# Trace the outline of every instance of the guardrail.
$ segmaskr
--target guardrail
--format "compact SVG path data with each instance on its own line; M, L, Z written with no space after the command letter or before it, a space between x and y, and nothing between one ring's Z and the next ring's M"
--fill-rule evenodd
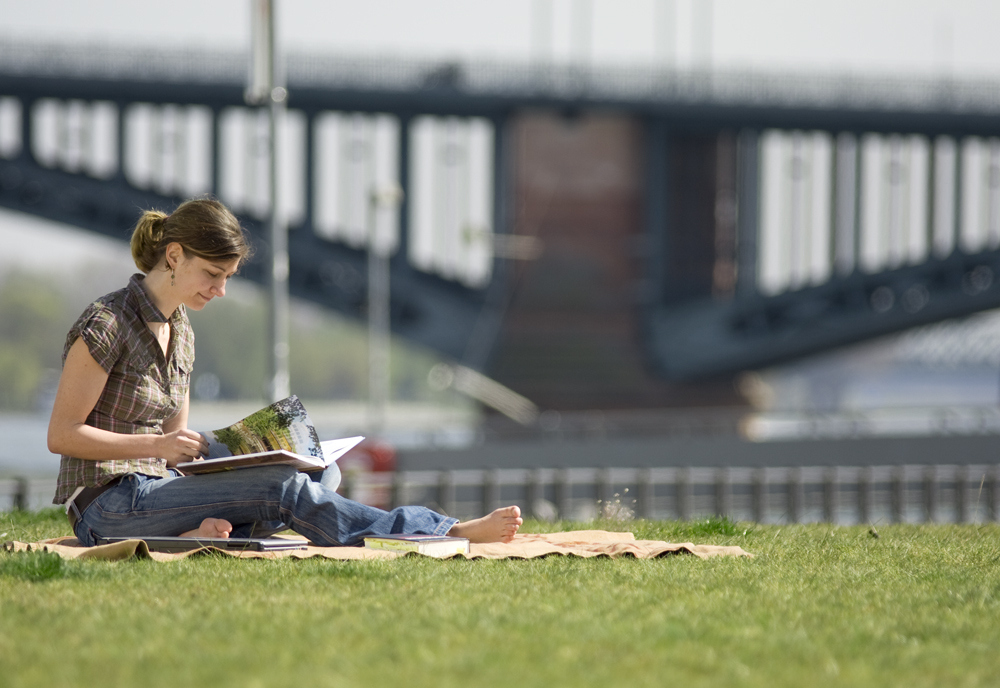
M526 516L549 520L561 519L587 521L602 516L620 520L636 518L685 520L715 515L728 516L734 520L767 523L827 522L841 524L864 523L994 522L1000 520L1000 465L921 465L740 468L736 467L628 468L562 468L419 471L345 474L342 489L345 495L366 503L386 507L419 503L461 519L476 518L502 505L518 504ZM48 508L55 486L54 479L0 479L0 510Z
M0 479L0 511L16 509L27 510L34 510L54 506L51 502L56 488L56 478L33 478L17 477L12 479Z
M518 504L526 516L544 519L590 520L599 516L614 518L689 519L714 515L727 516L735 520L771 523L827 522L839 524L909 522L996 522L1000 516L1000 468L996 465L899 465L895 466L756 468L583 468L420 471L345 475L343 493L359 500L380 505L423 504L462 519L478 517L504 504Z

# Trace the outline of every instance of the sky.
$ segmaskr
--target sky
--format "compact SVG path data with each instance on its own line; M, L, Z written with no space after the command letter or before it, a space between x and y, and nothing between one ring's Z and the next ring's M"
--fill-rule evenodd
M641 0L355 0L276 0L279 45L309 52L476 59L583 61L595 64L635 64L777 71L891 73L918 76L952 76L1000 79L1000 51L996 50L996 30L1000 25L1000 3L993 0ZM0 0L0 40L146 46L246 49L249 41L251 0L134 0L124 4L118 0ZM64 234L51 224L0 210L0 235L6 246L0 264L35 254L40 242L51 243L47 258L73 260L86 251L106 252L110 246L98 237Z
M515 59L583 57L594 62L674 62L681 65L709 61L716 67L731 68L948 73L1000 76L1000 56L995 49L995 32L1000 23L1000 3L987 0L507 0L276 0L279 38L287 46L306 51ZM134 45L246 47L249 33L249 0L133 0L125 4L117 0L0 0L0 40L9 37L35 41L94 42Z

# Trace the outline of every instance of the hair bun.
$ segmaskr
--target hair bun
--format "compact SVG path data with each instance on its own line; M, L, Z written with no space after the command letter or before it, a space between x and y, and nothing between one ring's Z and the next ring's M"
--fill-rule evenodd
M168 215L158 212L152 224L152 237L157 245L161 242L165 231L165 226L166 222L169 217Z
M158 259L159 247L163 240L166 231L165 222L169 216L161 211L153 210L147 210L141 216L135 228L130 242L133 258L136 264L143 272L148 273L155 265Z

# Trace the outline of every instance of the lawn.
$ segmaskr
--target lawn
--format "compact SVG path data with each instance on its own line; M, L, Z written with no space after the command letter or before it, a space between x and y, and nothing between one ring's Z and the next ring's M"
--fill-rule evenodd
M740 545L756 557L701 560L685 555L654 560L553 558L524 561L442 561L413 557L388 561L242 560L207 555L176 562L64 562L51 555L0 553L0 685L7 686L572 686L976 686L1000 684L1000 526L964 525L837 527L827 525L765 526L717 521L525 524L526 531L598 528L633 531L640 539ZM0 540L32 540L69 533L62 513L0 513Z

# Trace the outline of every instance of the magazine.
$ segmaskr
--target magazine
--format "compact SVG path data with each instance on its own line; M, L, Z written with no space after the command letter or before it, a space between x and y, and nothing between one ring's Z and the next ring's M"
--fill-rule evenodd
M301 471L323 470L363 440L361 436L321 442L300 400L294 395L270 405L223 429L202 433L209 445L209 451L205 458L177 464L176 468L186 474L198 474L276 464L290 465Z

